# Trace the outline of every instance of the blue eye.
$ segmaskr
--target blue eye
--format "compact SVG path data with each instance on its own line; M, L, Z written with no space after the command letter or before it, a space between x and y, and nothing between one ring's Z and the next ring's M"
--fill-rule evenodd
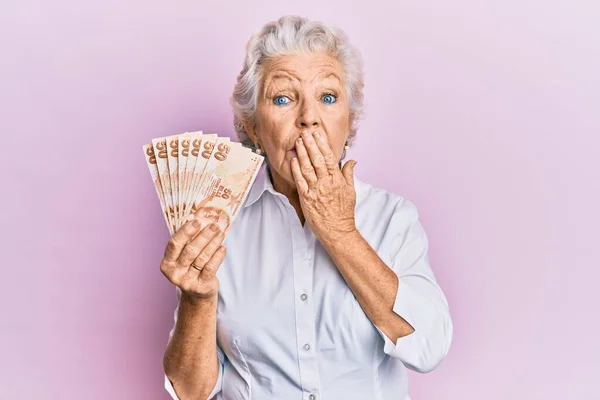
M327 94L322 97L322 99L323 101L328 104L332 104L336 102L337 101L337 97L335 95L331 94Z
M289 103L290 101L290 99L286 96L278 96L274 98L273 103L276 105L284 105Z

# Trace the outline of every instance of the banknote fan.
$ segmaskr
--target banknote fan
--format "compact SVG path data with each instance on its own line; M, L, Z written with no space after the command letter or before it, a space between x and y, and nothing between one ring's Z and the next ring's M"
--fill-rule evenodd
M143 149L148 167L155 187L169 232L172 234L192 216L200 222L202 227L211 222L217 223L225 233L233 222L250 189L265 158L238 143L230 141L228 137L220 137L216 134L204 134L200 131L152 139L151 143L144 145Z

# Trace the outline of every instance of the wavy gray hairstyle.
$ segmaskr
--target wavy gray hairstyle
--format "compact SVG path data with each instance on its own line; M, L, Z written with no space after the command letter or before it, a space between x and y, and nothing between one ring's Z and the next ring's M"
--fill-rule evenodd
M242 69L238 76L231 100L234 116L234 125L238 138L243 145L255 149L255 145L250 138L244 126L244 121L254 124L257 105L257 98L262 86L261 64L274 57L281 55L305 54L312 52L324 52L337 60L343 66L345 87L349 102L350 114L350 131L347 145L351 145L358 128L358 121L362 115L363 109L363 97L364 77L362 69L362 59L358 50L350 44L346 34L340 29L318 22L295 16L285 16L275 21L268 23L252 35L246 46L246 55Z

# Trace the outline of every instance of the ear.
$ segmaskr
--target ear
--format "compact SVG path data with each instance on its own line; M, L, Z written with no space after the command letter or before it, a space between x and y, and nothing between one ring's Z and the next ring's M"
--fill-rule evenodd
M252 142L256 144L258 139L256 131L254 122L251 121L247 119L244 119L243 124L245 130L252 141Z

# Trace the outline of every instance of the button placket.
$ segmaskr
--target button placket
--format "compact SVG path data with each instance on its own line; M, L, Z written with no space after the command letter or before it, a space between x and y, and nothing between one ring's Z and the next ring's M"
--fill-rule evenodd
M319 381L316 354L312 351L315 327L315 317L311 302L307 301L308 297L307 293L313 287L314 271L312 267L312 252L304 230L297 218L295 211L290 205L288 211L293 247L293 260L295 303L296 334L297 352L299 359L300 378L302 389L306 392L313 394L317 391Z

